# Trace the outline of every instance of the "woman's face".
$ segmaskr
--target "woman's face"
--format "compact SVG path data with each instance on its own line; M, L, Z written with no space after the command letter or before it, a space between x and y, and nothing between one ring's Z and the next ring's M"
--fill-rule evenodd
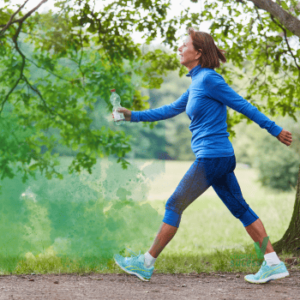
M193 46L191 37L189 36L188 36L183 43L183 45L178 48L179 53L180 57L180 63L185 66L190 70L199 64L199 59L201 55L201 52L196 51Z

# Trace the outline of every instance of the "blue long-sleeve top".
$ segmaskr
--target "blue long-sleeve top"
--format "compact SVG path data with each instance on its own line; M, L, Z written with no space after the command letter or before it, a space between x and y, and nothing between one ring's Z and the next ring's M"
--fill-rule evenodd
M234 91L225 81L222 76L212 69L206 68L202 68L201 65L196 65L186 76L192 78L192 82L187 91L180 96L177 100L170 104L155 109L151 109L143 111L131 111L131 122L150 121L150 122L168 119L173 117L185 111L191 121L189 128L192 133L191 146L196 157L225 157L234 155L234 151L227 131L227 106L243 114L258 124L261 128L265 128L268 132L274 136L278 136L283 128L277 125L246 100Z

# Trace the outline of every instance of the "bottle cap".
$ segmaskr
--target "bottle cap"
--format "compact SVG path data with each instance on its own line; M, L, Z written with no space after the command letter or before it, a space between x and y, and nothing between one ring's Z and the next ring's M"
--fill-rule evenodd
M109 91L114 92L117 90L113 89Z

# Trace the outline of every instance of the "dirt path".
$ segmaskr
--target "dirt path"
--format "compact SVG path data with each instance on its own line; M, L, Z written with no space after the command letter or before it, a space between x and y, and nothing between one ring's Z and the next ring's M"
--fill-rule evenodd
M150 282L142 282L137 277L124 274L94 274L82 276L74 275L31 275L9 276L0 276L0 300L5 299L22 299L29 300L52 299L50 300L105 299L131 300L136 299L170 299L174 300L185 299L193 300L194 299L225 299L229 300L236 299L244 300L257 299L270 299L274 300L291 299L300 299L300 271L290 271L290 277L275 281L262 285L251 284L244 281L244 273L239 277L235 274L229 274L225 273L208 275L204 274L176 275L154 274Z

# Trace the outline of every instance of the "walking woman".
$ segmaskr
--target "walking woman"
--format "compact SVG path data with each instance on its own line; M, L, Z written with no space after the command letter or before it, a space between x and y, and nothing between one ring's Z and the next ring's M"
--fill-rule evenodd
M220 61L227 62L223 52L215 44L213 38L209 34L189 28L186 42L179 48L180 56L180 63L190 71L186 76L191 77L192 81L187 91L173 103L154 109L143 111L130 111L122 107L118 111L123 113L126 121L135 122L146 121L151 122L171 118L185 111L191 121L189 128L192 133L191 146L196 159L182 179L175 191L168 200L165 207L165 213L161 227L150 249L146 253L129 257L124 257L115 254L115 261L127 273L133 274L146 281L150 280L154 269L155 260L177 232L183 211L211 186L233 215L240 220L254 242L259 242L260 246L267 235L263 224L259 218L246 202L243 197L238 183L234 173L236 162L234 151L231 143L228 138L226 119L227 115L227 106L243 114L255 122L288 147L292 142L292 134L276 124L234 91L214 69L220 67ZM245 280L254 283L263 283L276 279L283 278L289 275L284 263L280 261L269 240L268 242L263 263L258 273L245 276Z

